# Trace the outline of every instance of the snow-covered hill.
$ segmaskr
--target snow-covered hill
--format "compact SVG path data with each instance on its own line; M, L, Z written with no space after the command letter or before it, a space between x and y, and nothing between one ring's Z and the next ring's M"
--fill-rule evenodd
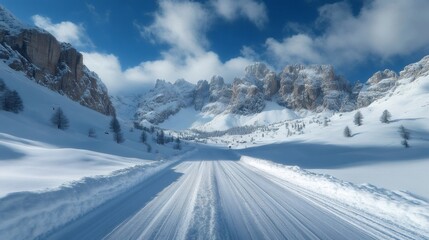
M148 137L148 142L152 147L151 153L147 153L147 146L140 142L140 131L129 124L123 124L122 128L126 141L122 144L116 144L109 129L109 123L111 118L81 105L30 80L21 72L17 72L10 68L4 63L0 61L0 77L10 90L16 90L23 100L24 106L24 111L18 114L4 111L0 111L0 197L10 192L36 190L41 190L46 188L57 187L64 183L85 177L111 173L112 171L151 162L140 159L158 160L164 157L173 155L177 151L172 149L172 145L162 146L155 144L151 136ZM60 106L70 122L70 128L63 131L55 128L50 121L52 114ZM94 129L96 138L88 137L88 129Z

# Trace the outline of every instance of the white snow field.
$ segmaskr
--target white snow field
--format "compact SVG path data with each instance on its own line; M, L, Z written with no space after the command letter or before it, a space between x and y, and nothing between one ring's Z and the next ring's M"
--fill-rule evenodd
M55 188L64 183L90 176L108 174L116 170L128 168L138 165L143 165L178 153L170 147L157 146L149 136L148 142L153 145L152 153L147 153L146 146L139 142L140 131L129 132L130 126L123 124L122 128L126 141L122 144L117 144L113 141L112 134L104 134L109 131L109 123L111 118L87 108L26 78L21 72L17 72L11 69L1 61L0 66L0 77L6 83L7 87L18 92L24 103L24 111L18 114L4 111L0 111L0 198L12 192L27 191L39 191L49 188ZM54 111L53 108L62 108L70 123L70 128L64 131L57 129L51 124L50 119ZM89 128L93 128L97 136L93 138L88 137Z

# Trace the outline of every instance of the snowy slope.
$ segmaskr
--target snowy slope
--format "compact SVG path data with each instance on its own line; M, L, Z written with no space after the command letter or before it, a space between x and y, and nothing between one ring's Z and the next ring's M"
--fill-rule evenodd
M267 101L264 109L262 112L249 115L242 115L231 113L214 114L201 112L194 110L192 107L183 109L175 115L171 116L165 121L158 125L162 128L177 130L195 129L197 130L210 132L213 131L224 131L235 127L248 126L262 126L286 120L296 119L300 117L295 111L282 107L276 103Z
M110 118L78 104L65 97L60 95L29 80L21 72L16 72L1 62L0 67L0 76L9 88L18 92L24 103L24 111L18 114L0 111L0 197L12 192L40 190L57 187L64 183L85 177L111 173L116 170L149 163L149 160L156 160L176 153L171 146L161 147L153 143L150 136L148 141L153 146L152 153L147 153L146 146L139 142L140 131L136 130L130 133L131 125L122 124L122 129L126 139L125 143L117 144L112 140L112 134L105 134L109 129ZM56 129L49 121L54 110L60 106L70 121L70 128L64 131ZM88 137L88 131L91 127L95 130L97 137L93 138Z

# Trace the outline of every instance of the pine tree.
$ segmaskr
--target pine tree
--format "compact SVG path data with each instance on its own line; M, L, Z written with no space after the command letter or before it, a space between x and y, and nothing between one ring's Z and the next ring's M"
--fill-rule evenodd
M3 80L1 78L0 80L0 92L2 92L6 90L7 88L7 87Z
M391 118L391 115L389 111L388 110L384 110L380 118L381 123L389 123Z
M354 122L357 126L361 126L362 124L363 115L362 115L360 111L358 111L354 116Z
M61 108L59 107L52 115L51 120L52 124L53 124L59 129L64 130L68 128L69 126L69 121L68 119Z
M121 127L118 120L117 119L114 115L110 123L110 128L113 133L114 133L113 135L114 141L118 143L118 144L124 142L124 139L121 131Z
M3 107L2 105L3 110L11 112L18 113L21 111L23 111L24 105L23 107L23 103L17 91L13 90L14 91L6 90L3 97Z
M69 126L69 122L68 118L65 115L60 107L58 107L56 111L54 113L51 118L51 122L59 129L64 130L68 128Z
M180 150L181 148L181 144L180 146L181 142L180 140L178 137L173 141L175 142L174 149L176 149Z
M348 126L346 126L343 133L345 137L351 137L351 131Z
M142 131L140 138L141 142L146 143L147 139L147 135L145 131Z
M165 142L165 135L163 130L160 130L157 134L157 144L159 144L163 145Z

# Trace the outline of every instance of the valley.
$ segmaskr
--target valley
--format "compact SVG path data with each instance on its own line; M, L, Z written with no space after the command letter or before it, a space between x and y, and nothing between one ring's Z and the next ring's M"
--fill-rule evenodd
M387 69L375 72L365 81L350 81L338 73L334 65L291 61L275 68L266 61L242 59L226 63L240 69L241 75L233 76L220 66L210 77L186 80L180 75L174 80L151 79L150 84L128 79L139 75L137 69L120 69L116 79L124 86L130 84L125 92L111 90L101 77L86 66L85 58L97 53L82 52L80 43L73 45L60 40L57 32L24 23L0 4L0 239L304 239L429 239L429 54L397 71ZM160 54L173 59L182 53L174 49ZM203 7L201 2L177 1L178 5ZM174 68L167 64L160 68L153 67L159 75ZM158 2L161 8L169 8L170 0ZM134 28L148 30L152 28L138 28L138 21L133 21ZM139 67L155 66L157 61ZM158 20L164 15L151 14ZM104 69L101 60L97 70ZM68 23L53 26L73 26ZM185 34L179 34L178 42ZM207 68L195 68L200 72Z

